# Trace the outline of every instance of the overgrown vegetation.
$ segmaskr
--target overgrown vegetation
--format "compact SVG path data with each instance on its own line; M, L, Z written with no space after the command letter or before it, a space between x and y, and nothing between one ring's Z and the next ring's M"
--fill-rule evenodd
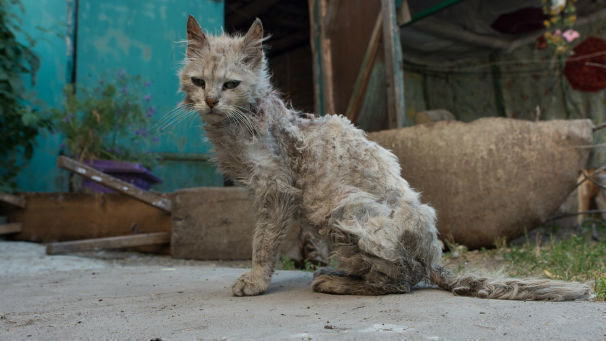
M14 180L18 173L24 166L26 161L32 157L35 144L35 139L41 131L52 128L52 122L50 118L44 117L33 104L33 99L27 95L26 76L30 77L31 84L35 85L36 75L40 65L39 59L32 49L35 44L34 40L22 30L23 24L18 16L11 11L18 8L24 13L23 5L17 0L0 0L0 61L0 123L0 175L0 191L10 191L15 190L17 186ZM27 43L20 42L15 35L20 33L25 36Z
M146 94L151 84L137 75L128 75L121 69L115 74L98 80L97 85L92 87L80 86L76 92L72 84L68 85L64 88L64 100L61 107L51 110L57 120L57 130L63 134L65 138L61 147L62 153L80 160L88 160L103 159L138 162L149 169L155 165L156 160L150 149L151 144L158 141L158 137L152 135L148 128L155 113L155 109L151 102L151 95Z

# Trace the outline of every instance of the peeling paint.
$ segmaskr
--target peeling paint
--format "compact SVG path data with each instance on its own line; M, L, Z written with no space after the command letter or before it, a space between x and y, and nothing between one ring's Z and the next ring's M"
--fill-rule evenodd
M151 45L147 44L131 39L130 36L121 30L117 29L109 29L104 36L99 37L94 40L94 45L100 54L110 55L117 60L121 58L120 52L126 56L130 55L132 49L138 49L142 51L141 55L144 61L151 61ZM119 51L115 48L119 48Z

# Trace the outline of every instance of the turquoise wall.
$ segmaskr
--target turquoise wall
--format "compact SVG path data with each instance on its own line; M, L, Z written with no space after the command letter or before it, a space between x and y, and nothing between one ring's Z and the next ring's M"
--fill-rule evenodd
M41 60L40 69L37 76L37 81L32 91L50 107L60 105L62 98L62 89L71 77L70 58L68 35L68 2L64 0L22 0L25 10L23 15L17 8L14 12L22 18L23 25L22 29L30 35L36 41L35 50ZM19 175L17 180L20 190L27 191L56 191L67 187L67 179L55 165L61 141L59 135L46 135L37 137L37 147L28 165ZM37 26L50 30L50 32L40 31Z
M178 86L177 72L184 54L185 45L177 43L186 37L185 27L188 14L194 14L205 30L211 32L220 32L223 25L223 2L212 0L146 0L79 0L76 60L77 84L81 86L94 86L101 78L114 75L120 70L139 75L152 83L146 92L151 95L151 103L155 109L154 120L158 121L172 110L181 99L181 95L177 94ZM151 147L151 152L159 155L162 160L153 172L165 181L153 189L160 191L170 191L185 187L222 185L224 179L204 158L211 145L203 137L202 123L197 116L163 132L151 131L160 140ZM19 184L24 191L63 191L67 189L66 172L57 170L55 164L59 150L60 136L49 136L41 140L30 166L19 176ZM47 46L39 45L36 49L42 59L42 68L37 91L51 106L61 102L61 89L71 74L65 70L72 61L64 41L55 41ZM69 21L69 11L74 0L23 0L26 7L26 19L35 22L40 19Z

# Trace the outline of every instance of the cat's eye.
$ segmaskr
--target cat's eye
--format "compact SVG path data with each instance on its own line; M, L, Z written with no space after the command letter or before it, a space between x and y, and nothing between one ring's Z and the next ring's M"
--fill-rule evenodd
M193 84L197 86L203 88L201 89L205 89L205 81L202 79L195 77L191 77L191 80Z
M231 81L225 82L223 86L225 90L226 89L232 89L236 87L240 84L240 81L233 80Z

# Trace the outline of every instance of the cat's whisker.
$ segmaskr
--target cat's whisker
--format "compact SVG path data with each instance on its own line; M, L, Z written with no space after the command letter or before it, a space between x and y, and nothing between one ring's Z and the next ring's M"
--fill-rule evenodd
M240 111L237 109L235 109L231 111L231 115L236 118L239 122L241 122L251 135L255 135L254 129L251 125L246 119L245 115Z
M244 113L238 109L235 109L234 112L236 114L246 127L250 133L254 135L254 133L253 128L251 124Z
M237 108L235 108L230 110L229 115L234 121L238 122L238 126L242 126L240 124L244 125L247 129L246 123L243 120L241 113L239 112Z
M227 117L239 127L241 126L241 121L237 114L230 112Z
M163 115L153 127L155 129L161 131L165 130L176 125L180 123L184 120L190 118L195 117L197 113L191 105L182 105L173 109L167 113Z
M256 135L258 132L255 126L248 116L243 113L242 111L238 110L238 113L245 123L249 129L249 131L253 137L256 136Z
M254 136L259 133L256 127L248 115L245 114L246 111L247 113L249 109L234 104L234 108L238 110L238 112L249 127L250 127L251 133Z

